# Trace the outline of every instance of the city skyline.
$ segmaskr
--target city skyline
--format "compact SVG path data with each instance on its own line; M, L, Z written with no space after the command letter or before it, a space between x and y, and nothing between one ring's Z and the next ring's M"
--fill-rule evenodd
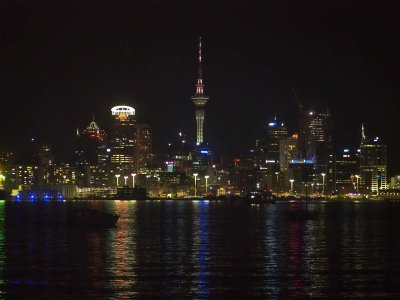
M390 11L397 6L388 2L381 3L378 11L372 2L346 4L340 1L335 4L298 5L297 13L287 4L262 4L254 1L254 7L246 6L239 14L236 4L226 10L222 21L223 7L207 2L191 17L167 10L163 15L163 5L158 3L140 6L143 17L129 7L125 13L113 6L108 12L99 4L78 6L79 14L72 5L56 6L44 1L37 5L3 4L10 14L3 16L2 34L5 46L1 55L3 62L1 88L4 94L3 109L19 113L4 116L3 120L10 128L2 131L2 146L18 145L32 137L64 148L73 138L77 126L85 126L94 114L101 128L109 128L108 111L113 105L126 104L135 108L142 121L150 124L153 128L155 149L160 151L174 135L183 130L194 145L195 128L193 103L190 99L197 72L196 56L198 36L202 36L207 92L214 100L206 105L205 138L214 147L217 154L233 156L254 147L254 142L275 114L287 124L291 134L297 131L297 104L291 92L293 85L306 110L312 102L330 109L333 121L335 148L359 147L361 122L365 124L368 134L379 136L388 146L388 173L394 173L400 168L400 163L394 155L399 143L391 131L398 109L398 71L395 66L398 59L392 39L396 21ZM77 12L76 20L67 26L68 17ZM177 17L175 23L166 25L169 17ZM181 7L186 14L192 9L189 5ZM151 22L148 16L153 16L154 27L148 27ZM241 22L235 20L238 15L242 17ZM26 107L22 112L16 105ZM175 120L165 124L164 119Z

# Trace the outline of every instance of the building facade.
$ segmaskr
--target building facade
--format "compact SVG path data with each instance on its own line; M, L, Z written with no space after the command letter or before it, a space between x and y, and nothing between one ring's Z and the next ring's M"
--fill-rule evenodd
M111 126L109 146L110 146L110 161L112 164L116 164L133 165L134 161L135 148L136 138L136 120L135 111L133 107L122 105L120 106L116 106L111 109L112 117L112 122Z
M387 189L387 146L381 142L379 138L377 137L371 139L366 136L364 130L364 126L362 126L362 135L360 149L360 177L362 185L366 188L367 192L370 192L374 194L378 194L380 190L384 190Z
M312 110L307 112L303 116L303 125L302 132L303 130L302 140L304 152L304 158L307 160L313 161L314 167L314 180L316 184L319 180L319 177L323 176L326 183L331 183L326 188L329 192L335 188L331 184L335 181L332 179L333 173L333 169L329 166L333 164L332 157L332 138L331 117L329 112L317 112Z

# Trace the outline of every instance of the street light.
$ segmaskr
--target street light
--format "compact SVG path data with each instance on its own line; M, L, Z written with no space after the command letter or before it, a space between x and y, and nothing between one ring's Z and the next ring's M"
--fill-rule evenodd
M356 179L356 192L358 195L359 191L359 181L360 175L355 175Z
M290 180L291 188L291 194L293 194L293 187L294 179L290 179L289 182Z
M132 178L132 186L134 189L135 185L135 178L136 174L134 173L131 174Z
M276 176L276 192L278 195L278 190L279 176L279 172L275 172Z
M208 181L209 175L206 175L205 178L206 182L205 187L205 194L207 195Z
M326 174L325 173L321 173L321 174L323 178L323 189L322 193L325 194L325 178Z
M193 174L194 178L194 196L197 197L197 178L198 174L196 173Z
M126 187L127 183L128 176L124 176L124 184Z
M115 175L116 179L116 184L118 188L119 183L119 179L120 175L118 174Z

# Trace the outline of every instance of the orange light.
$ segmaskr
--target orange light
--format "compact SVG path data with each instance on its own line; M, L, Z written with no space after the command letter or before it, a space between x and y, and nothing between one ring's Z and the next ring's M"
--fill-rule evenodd
M128 117L128 115L126 114L118 114L118 118L121 120L126 120Z

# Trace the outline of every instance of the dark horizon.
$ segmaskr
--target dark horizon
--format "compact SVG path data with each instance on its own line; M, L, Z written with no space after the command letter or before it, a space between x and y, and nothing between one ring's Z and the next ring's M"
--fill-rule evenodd
M333 120L335 149L359 146L362 121L365 125L367 135L378 136L388 145L388 172L393 175L400 167L400 161L395 155L399 145L399 140L393 132L399 109L399 47L397 29L400 23L397 17L400 5L393 1L324 1L265 3L261 1L253 1L243 4L220 1L209 1L193 4L177 2L173 5L155 1L146 4L106 5L91 1L76 3L45 1L6 1L1 4L0 38L2 46L0 53L0 86L2 93L2 147L13 146L20 147L32 137L53 144L59 158L68 158L72 152L71 144L77 128L87 127L93 114L101 127L107 129L112 105L125 104L135 108L138 120L152 125L154 149L159 152L180 131L186 132L190 142L195 143L194 105L190 98L194 94L197 74L197 42L200 35L203 39L203 64L205 92L210 98L206 107L205 138L215 149L216 154L231 156L247 152L275 114L288 124L289 132L297 132L297 103L290 90L293 85L305 108L313 104L329 108Z

